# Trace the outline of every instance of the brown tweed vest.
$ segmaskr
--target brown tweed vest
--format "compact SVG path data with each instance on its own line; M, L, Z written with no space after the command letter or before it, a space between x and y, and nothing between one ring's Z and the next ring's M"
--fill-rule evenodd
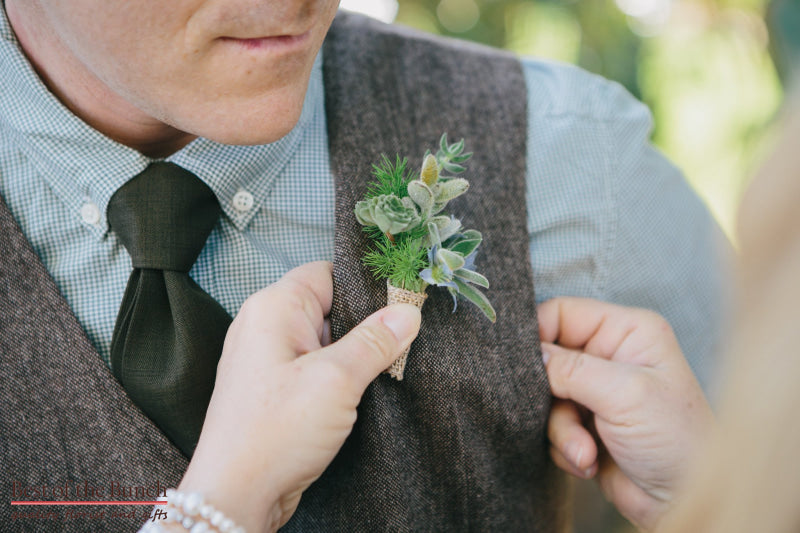
M470 193L450 205L468 226L479 228L486 237L477 264L493 284L488 294L499 315L493 326L466 302L454 313L447 291L432 291L425 308L422 334L414 344L402 383L381 375L366 392L353 433L328 471L307 492L286 531L555 531L558 527L561 480L547 457L546 424L550 396L540 355L525 223L525 87L518 62L508 55L462 43L456 44L380 25L360 17L339 15L324 47L326 104L332 169L336 177L336 247L332 328L336 339L383 304L385 287L366 273L358 261L366 244L351 212L380 153L412 155L412 164L447 131L452 139L464 137L475 154L469 164ZM9 506L11 500L75 499L80 500L149 499L165 486L176 486L186 466L186 460L127 397L93 347L4 204L0 201L0 494L0 527L5 531L134 531L142 522L143 508L45 508Z

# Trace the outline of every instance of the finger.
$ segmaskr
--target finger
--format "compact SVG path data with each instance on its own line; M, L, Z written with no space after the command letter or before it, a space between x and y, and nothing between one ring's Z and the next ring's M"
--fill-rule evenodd
M320 337L321 341L321 346L328 346L331 342L331 337L330 322L327 318L323 322L323 326L322 333Z
M552 392L555 397L567 400L572 400L586 407L602 418L607 418L617 405L619 395L632 378L631 374L638 368L627 364L610 361L578 351L565 349L560 346L542 343L546 369Z
M649 494L643 489L634 483L619 467L616 463L609 459L603 461L599 469L597 477L601 490L607 499L615 505L623 515L637 526L647 531L652 530L659 517L665 509L665 500L661 500L656 496Z
M540 334L543 341L554 342L568 348L579 349L598 357L635 362L639 364L657 364L663 354L680 353L677 341L667 321L658 314L648 310L621 306L595 300L580 298L556 298L540 305L538 309L538 318L540 326ZM659 350L649 350L653 347L659 347Z
M324 316L329 312L332 298L332 268L329 262L316 262L303 265L292 270L275 283L249 297L241 307L232 326L245 341L263 345L263 339L280 339L278 344L272 343L272 353L281 359L290 359L315 350L321 346L321 339L324 332Z
M350 376L359 392L363 391L371 381L392 364L397 357L410 345L418 333L421 321L420 310L411 304L394 304L374 313L336 342L311 355L318 357L332 358L338 365L342 366L346 375Z
M286 274L276 283L298 283L306 288L314 296L313 301L319 305L322 312L322 316L328 316L332 303L333 284L332 283L332 263L325 261L318 261L299 266L293 269Z
M550 454L551 458L557 467L574 476L584 479L590 479L597 473L597 463L590 465L587 469L581 470L575 467L570 461L566 459L558 449L551 445L550 450Z
M594 439L590 433L582 424L581 416L578 407L574 402L556 399L552 405L548 425L548 437L553 447L574 467L575 471L585 475L587 470L595 463L597 456L597 449Z

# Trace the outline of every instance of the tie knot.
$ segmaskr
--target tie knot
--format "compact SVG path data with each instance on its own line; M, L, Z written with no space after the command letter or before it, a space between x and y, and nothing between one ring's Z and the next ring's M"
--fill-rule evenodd
M133 268L146 268L189 272L220 215L219 203L210 188L192 173L172 163L157 162L151 164L141 173L130 180L113 195L108 206L108 219L111 229L115 231L132 258Z

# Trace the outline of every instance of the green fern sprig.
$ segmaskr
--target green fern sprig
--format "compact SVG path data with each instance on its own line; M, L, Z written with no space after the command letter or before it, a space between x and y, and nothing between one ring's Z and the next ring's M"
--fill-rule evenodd
M406 157L402 159L397 155L395 164L384 154L380 165L373 165L373 174L376 179L367 186L366 199L377 197L381 195L394 195L400 198L408 196L407 185L413 178L407 168L408 161Z
M397 239L394 244L385 236L376 242L376 247L365 254L363 261L377 279L387 278L392 285L416 292L423 292L428 285L419 276L419 272L427 266L427 249L423 246L421 238L411 239L413 238Z

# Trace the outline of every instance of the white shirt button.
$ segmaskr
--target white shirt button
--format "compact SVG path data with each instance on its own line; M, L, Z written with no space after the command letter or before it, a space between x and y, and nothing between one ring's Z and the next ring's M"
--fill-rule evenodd
M81 207L80 211L80 215L83 221L87 224L93 225L97 224L100 220L101 213L97 205L91 202L85 202Z
M232 203L235 210L242 213L250 210L253 206L254 202L254 198L252 194L245 190L240 190L232 197Z

